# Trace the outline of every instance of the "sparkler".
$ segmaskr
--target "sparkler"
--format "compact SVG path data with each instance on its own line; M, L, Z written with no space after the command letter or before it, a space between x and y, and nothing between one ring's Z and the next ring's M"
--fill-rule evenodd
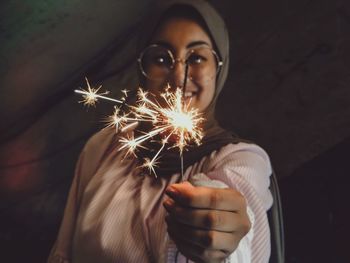
M95 106L98 99L102 99L107 100L118 103L124 103L120 100L118 100L103 96L109 94L109 92L107 91L102 93L98 93L99 91L102 87L102 85L101 85L97 88L91 88L91 86L87 78L85 78L87 85L87 90L82 89L80 90L75 90L75 92L83 95L83 100L79 102L85 104L83 105L91 106Z
M127 90L122 90L124 96L120 101L106 96L110 92L99 92L102 86L95 88L91 88L90 84L86 78L87 90L75 90L75 92L83 95L83 105L94 106L99 99L106 100L127 106L128 112L123 112L120 108L116 106L113 114L106 119L107 127L115 127L117 132L127 130L131 125L135 125L138 122L151 122L152 126L151 130L135 138L134 135L125 137L121 136L119 141L121 144L120 150L127 150L125 156L132 155L136 156L137 148L146 148L142 144L147 141L156 139L160 144L160 148L152 158L145 158L141 167L146 168L157 177L155 169L159 163L161 156L161 152L165 149L178 148L181 159L181 173L183 177L183 150L192 143L199 145L203 136L200 125L204 120L198 110L190 107L191 100L185 105L183 97L184 91L178 87L173 93L168 85L163 93L160 94L160 100L157 100L154 95L139 88L137 94L137 100L135 105L129 105L125 103L127 96Z

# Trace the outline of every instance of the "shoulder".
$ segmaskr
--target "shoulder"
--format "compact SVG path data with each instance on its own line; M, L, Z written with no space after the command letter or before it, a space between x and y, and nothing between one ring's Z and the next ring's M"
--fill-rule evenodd
M85 145L82 152L86 153L93 152L96 157L96 155L98 156L104 153L109 147L112 142L115 141L116 136L116 132L114 128L110 127L108 127L103 129L91 136Z
M103 129L96 133L88 140L83 149L80 155L79 161L79 165L85 176L89 178L98 168L103 160L115 149L116 149L119 142L120 137L123 136L129 135L133 132L137 125L130 125L129 127L121 132L117 132L114 127L108 127Z
M107 127L92 135L85 145L83 149L84 154L85 153L89 153L93 152L93 154L96 158L101 157L110 149L112 145L114 145L119 142L120 137L131 135L134 131L135 129L138 125L138 123L132 123L120 131L118 131L113 127Z
M230 167L231 166L249 167L253 168L262 169L267 172L271 174L271 166L270 159L268 155L264 149L259 146L257 144L241 142L236 144L229 144L212 153L209 158L208 167L206 167L210 170L215 169L226 166Z
M76 170L84 180L88 180L94 174L105 155L116 140L116 134L115 129L111 128L105 128L91 136L89 140L87 141L80 154L79 160L77 165Z

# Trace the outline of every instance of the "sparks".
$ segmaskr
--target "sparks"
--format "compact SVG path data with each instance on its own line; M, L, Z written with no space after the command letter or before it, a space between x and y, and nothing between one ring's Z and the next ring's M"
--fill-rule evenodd
M121 91L125 96L126 98L129 91L130 93L130 91L126 89L122 89Z
M102 99L107 100L118 103L122 103L124 101L114 99L104 96L105 95L109 94L109 92L107 91L102 93L98 93L99 91L102 87L102 85L101 85L97 88L92 88L87 78L85 78L87 85L87 90L82 89L78 90L74 90L76 93L84 95L83 96L83 100L78 102L85 104L83 105L91 106L95 106L98 100L98 99Z
M87 79L87 90L76 90L77 93L83 94L83 101L85 105L95 105L98 99L104 99L125 105L128 108L126 113L116 106L113 114L106 119L107 127L115 127L117 132L122 132L139 122L151 122L153 126L151 130L135 138L133 134L126 137L120 137L119 141L121 145L119 150L126 150L125 156L132 155L136 157L138 148L146 148L142 144L149 140L157 140L161 146L152 158L145 158L141 167L146 168L157 177L155 169L159 164L161 157L161 152L165 149L178 148L181 158L185 148L193 143L199 146L203 136L200 125L204 120L198 110L190 107L190 102L185 105L183 98L183 90L178 88L172 93L169 84L166 88L164 92L160 94L159 101L150 93L139 88L137 92L137 100L135 105L127 105L125 102L128 90L121 90L125 96L122 100L116 100L105 96L108 92L102 93L98 93L100 86L96 89L92 89Z
M115 127L116 131L117 132L128 123L129 119L126 114L121 115L120 113L121 109L120 108L115 106L113 114L109 116L105 119L106 125L106 127Z
M152 160L148 158L144 158L144 162L141 166L141 168L147 168L151 174L152 172L156 178L157 176L155 169L158 165L159 163L157 158L152 158Z

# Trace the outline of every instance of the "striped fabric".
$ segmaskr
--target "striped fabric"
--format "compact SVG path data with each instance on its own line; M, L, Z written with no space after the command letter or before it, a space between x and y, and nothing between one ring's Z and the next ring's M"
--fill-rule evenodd
M99 262L103 263L122 262L174 262L177 252L176 246L169 240L164 219L166 212L162 204L165 197L164 191L168 185L181 181L181 174L175 174L168 178L154 177L140 172L137 162L134 157L123 158L125 153L118 150L118 138L113 129L105 129L91 138L82 152L76 170L58 237L48 260L49 263L86 263ZM186 169L184 179L195 182L199 174L203 174L201 181L206 180L209 184L217 181L237 190L245 196L252 224L252 228L248 235L242 239L238 248L231 256L235 260L230 262L268 262L270 254L270 235L266 212L272 204L272 198L268 189L271 170L269 159L266 153L259 146L252 144L241 143L227 145ZM187 262L183 255L177 255L178 262Z

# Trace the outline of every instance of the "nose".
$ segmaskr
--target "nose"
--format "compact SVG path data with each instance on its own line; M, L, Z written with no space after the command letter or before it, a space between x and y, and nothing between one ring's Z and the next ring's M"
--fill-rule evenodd
M180 87L181 88L183 87L185 80L186 75L187 65L184 61L176 60L173 67L172 71L170 72L169 81L170 85L174 88Z

